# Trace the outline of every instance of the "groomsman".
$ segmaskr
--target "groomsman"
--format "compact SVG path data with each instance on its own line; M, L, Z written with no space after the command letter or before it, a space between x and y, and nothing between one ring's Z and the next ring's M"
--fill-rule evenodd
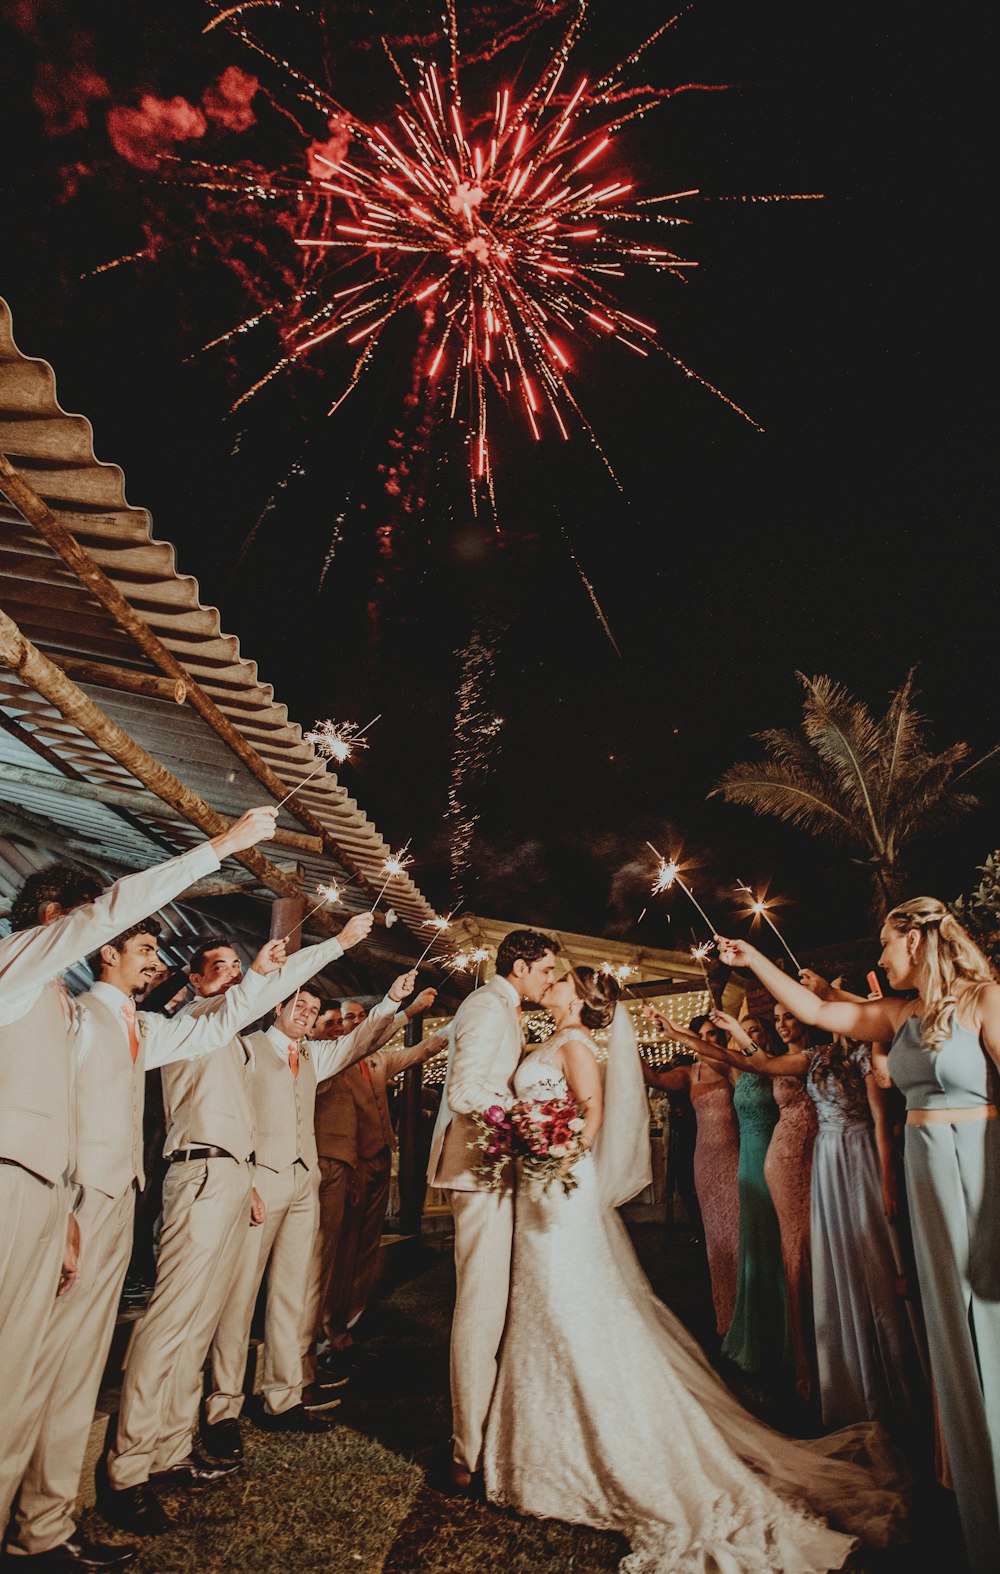
M340 1103L350 1103L353 1109L353 1163L341 1225L336 1238L323 1311L323 1329L329 1348L320 1365L337 1375L346 1375L352 1342L350 1330L362 1314L374 1289L382 1231L391 1180L392 1156L397 1146L389 1109L386 1085L410 1066L421 1064L448 1046L449 1034L442 1032L394 1051L384 1047L370 1054L331 1082L331 1092L343 1084ZM409 1019L431 1008L437 992L427 988L404 1013ZM358 1003L344 1002L347 1009Z
M79 1225L71 1212L69 1178L75 1166L75 1119L71 1046L76 1013L59 976L61 972L218 867L221 860L273 835L277 811L269 806L249 811L226 832L155 868L126 877L101 894L102 882L90 873L64 864L29 877L13 907L11 936L0 940L0 1216L5 1221L0 1236L0 1526L6 1526L23 1461L26 1402L35 1364L58 1293L68 1291L76 1277Z
M45 1569L119 1567L131 1559L133 1549L97 1545L75 1531L74 1512L82 1466L132 1247L135 1188L143 1185L143 1115L146 1071L179 1059L194 1059L226 1045L237 1030L256 1017L265 977L284 962L283 942L268 942L240 987L200 1003L201 1010L173 1020L136 1010L133 995L144 987L157 969L158 920L148 918L102 946L89 963L97 981L77 1002L79 1015L75 1046L76 1076L77 1154L74 1181L82 1193L75 1209L85 1238L80 1271L73 1289L53 1308L27 1402L36 1419L26 1442L34 1448L27 1462L14 1515L9 1551L44 1563Z
M252 1035L249 1042L255 1058L252 1095L257 1135L257 1180L265 1210L263 1230L242 1240L241 1260L212 1345L212 1391L206 1400L207 1448L214 1457L239 1458L241 1447L238 1425L254 1307L265 1272L269 1275L264 1344L262 1424L270 1431L322 1432L330 1427L329 1419L303 1406L302 1319L318 1215L319 1170L314 1125L317 1080L344 1069L361 1049L346 1038L306 1043L322 1003L318 994L304 986L282 1004L272 1028ZM414 989L415 972L396 978L387 997L393 1012Z
M169 1065L162 1072L167 1132L164 1154L170 1160L163 1188L163 1216L155 1287L128 1353L114 1445L108 1453L99 1498L101 1513L114 1525L141 1535L159 1535L171 1525L150 1486L201 1487L213 1484L239 1461L207 1465L191 1457L202 1390L202 1369L217 1326L231 1292L250 1225L263 1220L263 1207L254 1190L254 1114L251 1092L254 1058L250 1040L234 1036L224 1048L199 1061ZM271 979L257 1002L259 1015L368 935L373 917L364 912L350 919L338 937L296 952ZM192 958L190 982L197 998L174 1021L239 984L242 968L236 951L223 941L202 945Z
M304 1307L302 1350L305 1383L311 1384L316 1374L316 1338L320 1333L350 1177L356 1160L356 1120L348 1073L342 1071L338 1076L319 1080L316 1099L315 1125L319 1170L319 1221L314 1244ZM345 1068L384 1045L407 1019L388 995L368 1012L356 1001L345 1002L349 1017L345 1025L341 1002L323 1002L312 1033L313 1041L339 1040L345 1058L338 1064Z

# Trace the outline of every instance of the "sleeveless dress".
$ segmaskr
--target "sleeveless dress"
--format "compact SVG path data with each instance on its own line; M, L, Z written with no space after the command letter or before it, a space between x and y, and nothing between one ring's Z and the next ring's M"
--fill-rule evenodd
M770 1077L747 1070L737 1078L733 1101L739 1124L740 1145L738 1174L739 1226L736 1305L730 1328L721 1352L747 1373L774 1373L786 1361L788 1344L783 1261L779 1223L764 1174L765 1160L778 1115Z
M576 1164L577 1188L567 1197L557 1184L536 1196L523 1189L516 1196L513 1264L508 1316L484 1447L484 1478L489 1499L527 1514L579 1523L624 1534L632 1547L620 1568L634 1574L817 1574L842 1566L860 1535L873 1544L887 1543L902 1511L898 1465L880 1428L866 1424L810 1443L788 1439L748 1415L721 1382L690 1335L650 1291L616 1210L602 1205L593 1153ZM513 1082L517 1097L543 1099L567 1092L566 1081L547 1057L580 1030L571 1028L522 1060ZM831 1528L822 1515L834 1517L851 1535Z
M845 1059L831 1045L810 1050L805 1086L815 1106L819 1125L813 1152L811 1204L812 1279L819 1385L823 1423L831 1427L865 1419L881 1420L897 1437L911 1439L920 1410L921 1377L918 1358L904 1303L895 1290L897 1271L891 1231L884 1211L879 1164L865 1082L872 1069L869 1047L857 1044Z
M721 1335L725 1334L732 1320L736 1294L736 1270L739 1230L739 1196L737 1182L739 1155L739 1132L728 1079L707 1072L698 1062L691 1070L689 1087L691 1102L697 1122L697 1137L694 1156L694 1180L702 1217L717 1331Z
M976 1574L996 1574L1000 1563L1000 1118L905 1127L904 1163L915 1254L937 1401L969 1562ZM975 1033L953 1020L949 1034L935 1050L924 1045L918 1020L911 1016L898 1030L888 1057L892 1080L905 1095L908 1109L962 1109L998 1103L1000 1078Z
M790 1342L798 1396L807 1400L812 1393L815 1375L815 1347L809 1226L812 1154L818 1124L813 1106L799 1076L780 1076L773 1079L773 1091L780 1115L765 1160L764 1173L780 1224Z

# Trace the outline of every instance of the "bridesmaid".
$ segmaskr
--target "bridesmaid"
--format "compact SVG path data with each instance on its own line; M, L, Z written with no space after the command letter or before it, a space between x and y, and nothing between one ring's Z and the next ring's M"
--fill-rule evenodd
M697 1060L695 1064L658 1072L643 1064L646 1085L668 1092L688 1091L698 1124L694 1160L694 1181L703 1222L717 1332L724 1336L732 1319L736 1296L736 1270L739 1218L737 1175L739 1148L738 1128L728 1077ZM651 1009L650 1013L670 1035L698 1053L718 1035L708 1017L695 1017L687 1031Z
M917 996L860 1003L821 1000L743 941L719 940L720 960L732 967L749 967L777 1000L807 1023L863 1042L892 1043L886 1071L906 1097L905 1172L932 1370L969 1565L975 1574L995 1574L1000 1565L1000 1024L1000 989L984 956L942 902L922 896L893 908L881 929L881 963L893 991L915 992Z
M738 1184L740 1211L736 1307L721 1353L750 1375L762 1374L771 1381L788 1361L788 1337L785 1286L779 1222L764 1174L765 1159L779 1114L769 1077L752 1068L746 1056L759 1053L770 1058L781 1046L769 1025L751 1016L740 1021L714 1013L715 1025L728 1029L739 1053L730 1070L740 1137Z
M780 1225L789 1331L797 1397L804 1402L812 1397L816 1370L811 1261L810 1221L812 1156L818 1125L815 1109L798 1076L773 1073L773 1094L780 1114L766 1156L764 1172ZM774 1012L775 1028L787 1055L804 1053L810 1042L809 1027L778 1003Z
M831 1430L867 1419L882 1421L900 1440L912 1444L921 1387L918 1356L904 1305L896 1289L897 1269L890 1222L896 1210L891 1171L883 1182L875 1134L880 1133L879 1149L888 1145L884 1093L876 1083L869 1047L840 1041L772 1058L755 1052L748 1063L766 1076L799 1076L815 1106L819 1127L813 1154L810 1225L816 1347L823 1426ZM712 1018L739 1040L739 1025L719 1012ZM809 987L821 995L830 987L812 974Z

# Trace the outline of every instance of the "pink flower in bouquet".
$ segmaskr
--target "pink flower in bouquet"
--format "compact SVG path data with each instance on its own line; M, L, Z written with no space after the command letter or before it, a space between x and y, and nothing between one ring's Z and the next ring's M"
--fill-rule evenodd
M500 1126L506 1123L507 1117L507 1112L501 1105L494 1105L483 1111L483 1119L489 1124L495 1126Z

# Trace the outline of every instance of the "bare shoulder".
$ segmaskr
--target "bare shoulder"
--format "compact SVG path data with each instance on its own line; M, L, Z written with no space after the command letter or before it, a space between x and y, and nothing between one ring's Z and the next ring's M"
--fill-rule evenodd
M564 1066L571 1065L584 1066L590 1063L596 1063L597 1057L597 1047L593 1039L588 1035L582 1033L565 1039L559 1047L559 1053Z
M968 985L959 998L959 1009L961 1014L977 1028L982 1027L985 1023L996 1024L1000 1023L1000 984L988 982Z

